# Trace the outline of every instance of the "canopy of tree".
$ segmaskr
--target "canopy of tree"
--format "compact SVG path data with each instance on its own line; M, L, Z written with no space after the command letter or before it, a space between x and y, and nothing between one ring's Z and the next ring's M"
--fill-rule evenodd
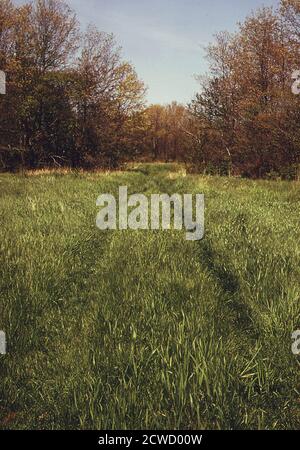
M144 102L145 87L138 78L133 67L127 62L122 60L120 51L112 35L99 31L90 25L84 34L80 33L75 15L62 0L38 0L20 7L15 7L10 0L0 0L0 68L7 73L7 95L0 98L0 158L3 167L14 168L20 165L32 168L40 166L63 165L90 167L98 165L116 167L122 157L135 154Z
M209 168L256 177L273 174L291 177L297 175L300 152L300 97L292 94L292 75L295 70L300 68L299 52L300 48L300 4L298 0L282 0L280 9L275 12L269 8L260 9L239 26L238 32L234 35L224 32L217 35L214 44L209 46L207 53L210 63L210 76L200 77L201 91L191 102L190 111L197 120L199 128L199 144L193 156L193 163L205 169Z

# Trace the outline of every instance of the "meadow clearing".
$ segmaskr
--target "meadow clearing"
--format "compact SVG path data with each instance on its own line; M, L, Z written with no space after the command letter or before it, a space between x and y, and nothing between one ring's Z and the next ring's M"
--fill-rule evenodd
M0 290L0 327L7 335L8 354L0 356L0 429L296 429L300 423L300 391L299 360L291 351L291 333L300 327L300 184L295 182L261 181L185 175L183 168L175 164L134 165L124 172L106 173L71 173L0 174ZM95 224L97 212L96 199L102 193L117 193L120 185L127 185L130 193L205 193L205 239L194 242L185 241L184 231L100 231Z

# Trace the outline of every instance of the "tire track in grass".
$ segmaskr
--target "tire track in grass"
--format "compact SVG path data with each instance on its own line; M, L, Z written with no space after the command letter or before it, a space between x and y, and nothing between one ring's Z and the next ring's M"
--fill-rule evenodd
M67 264L68 271L50 285L49 308L45 309L36 319L38 339L38 347L34 351L43 351L44 355L38 354L32 363L35 367L35 372L30 378L22 381L27 386L19 396L19 405L21 410L30 408L35 411L35 417L31 426L35 426L41 416L45 427L78 427L80 423L78 407L82 399L89 404L86 396L90 389L92 381L93 353L93 345L97 345L93 337L98 334L97 317L101 302L109 300L104 298L99 291L99 285L103 287L103 281L108 263L111 257L111 243L118 232L109 231L101 232L95 228L84 232L85 236L71 244L64 250L64 259ZM110 188L117 191L117 186L126 183L134 190L143 186L147 189L148 181L146 177L134 176L128 180L125 173L116 178L111 184ZM47 330L44 334L42 328L40 324L47 324ZM28 351L32 351L32 343L28 342ZM45 418L44 410L48 411Z
M6 386L3 396L2 404L6 410L12 408L18 412L15 423L22 416L24 421L32 427L37 427L41 424L49 428L63 424L67 427L78 426L78 412L76 406L76 387L89 372L90 335L93 329L98 300L97 284L101 275L96 269L99 264L99 259L109 258L109 244L113 236L113 232L99 233L94 224L96 213L95 207L95 216L90 216L92 221L83 220L82 226L87 227L79 239L80 231L76 233L75 240L62 249L58 261L62 269L57 278L48 273L40 273L40 278L35 273L34 290L37 296L42 294L43 298L33 298L30 288L24 282L24 288L19 287L15 294L28 299L26 308L17 309L20 302L12 304L11 319L15 324L18 336L10 335L11 355L4 362L1 370ZM108 182L109 188L102 187L101 191L111 189L116 190L119 183L129 182L138 187L139 181L135 175L126 180L126 173L119 176L114 176ZM82 199L86 199L85 189L90 181L82 179L78 187L84 190ZM72 183L71 190L77 187L68 177L67 182ZM31 413L27 420L25 417L30 409ZM70 197L69 192L66 196L66 202ZM51 244L50 251L54 251ZM30 318L30 327L27 319Z
M199 244L200 258L205 270L207 270L221 289L222 297L221 301L219 301L219 306L227 311L233 322L234 329L239 331L244 336L246 332L249 335L255 340L257 337L257 331L251 309L244 301L241 294L240 283L238 277L230 267L228 263L221 263L217 262L224 259L214 249L212 244L208 239L208 238Z
M121 233L114 233L111 252L102 300L98 305L97 320L100 326L94 330L91 357L92 372L88 388L90 393L88 405L84 406L84 396L79 394L78 402L81 406L81 427L130 428L139 426L189 428L213 423L216 428L224 423L238 426L241 422L237 401L231 395L233 373L230 361L224 361L222 343L216 329L210 303L202 306L201 318L197 313L199 305L198 289L190 290L181 286L174 289L164 281L161 287L160 278L152 280L152 289L158 289L155 298L149 303L151 286L150 279L145 283L145 276L155 275L153 267L148 272L147 256L153 258L153 245L150 240L143 249L139 248L140 235L128 231L127 237ZM184 260L199 265L194 254L195 246L185 241L183 233L177 240L178 235L167 238L158 233L160 247L155 255L163 263L175 257L174 270L182 271L181 249L184 249ZM176 184L166 179L165 174L153 178L159 192L175 192ZM132 284L128 272L132 263L136 264L132 275L136 284ZM192 272L186 275L190 277L189 281L193 283L192 275L198 272L191 267ZM143 260L145 274L138 276ZM140 334L147 340L139 342ZM156 304L161 313L154 310ZM161 384L162 392L156 391ZM212 293L211 285L206 290ZM148 313L153 316L147 320ZM170 273L166 268L162 272ZM157 334L152 336L154 328ZM96 346L101 341L101 348Z
M140 303L132 304L133 299L138 297L138 292L143 292L145 288L139 279L139 271L134 275L134 268L132 276L136 278L136 283L133 287L128 280L128 286L122 286L123 270L129 271L131 262L129 254L135 253L134 248L139 248L140 233L128 232L114 232L107 253L107 267L100 263L97 270L103 273L104 278L98 304L94 314L96 318L91 339L90 366L91 370L84 390L90 391L89 400L84 400L83 392L78 393L77 402L82 405L80 419L82 427L92 427L95 423L97 428L106 427L126 427L130 423L135 423L136 417L135 407L138 403L138 395L134 394L134 390L129 391L137 381L142 365L143 369L141 376L147 378L147 372L151 376L151 364L155 353L148 353L148 346L141 345L139 359L135 353L137 335L140 331L137 326L140 317L144 317L148 310L149 305L145 304L145 299L141 298ZM151 176L150 190L159 194L161 183L165 184L160 175ZM145 177L142 183L138 187L140 192L148 191L149 180ZM140 258L145 249L140 249L136 257ZM149 341L154 330L149 329ZM130 191L136 187L132 185L127 186ZM140 389L146 389L148 385L142 384ZM131 417L126 416L131 409ZM130 292L132 288L138 291ZM122 250L118 243L122 243ZM126 252L126 245L130 246ZM148 419L153 421L153 416Z
M248 287L257 283L257 276L260 276L260 270L256 263L258 260L262 260L262 249L252 242L251 235L245 215L237 214L234 226L237 232L234 239L234 245L238 248L244 248L243 258L247 263L241 267L243 271L238 273L231 263L227 252L225 257L215 249L210 239L200 243L198 251L200 256L203 260L203 266L216 282L220 289L218 297L218 317L223 316L227 313L227 327L220 325L220 329L224 336L231 336L239 355L237 361L237 384L236 389L242 401L243 409L245 411L242 426L247 427L249 423L253 423L255 427L263 428L267 425L273 428L276 416L278 424L283 416L277 412L286 408L287 399L292 397L291 387L288 389L282 375L283 367L289 379L288 372L292 372L287 363L290 355L284 354L282 359L285 363L278 361L272 351L272 344L263 328L264 322L262 316L264 305L255 302ZM275 285L268 290L265 286L265 292L280 293L280 282L274 275L271 282ZM263 261L270 262L265 256ZM279 394L285 392L285 396Z

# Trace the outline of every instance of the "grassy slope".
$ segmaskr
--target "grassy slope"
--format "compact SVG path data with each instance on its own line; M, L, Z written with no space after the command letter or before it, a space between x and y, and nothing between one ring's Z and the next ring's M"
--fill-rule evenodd
M300 226L300 186L296 184L219 178L183 177L176 166L141 166L138 170L112 174L50 174L29 177L0 175L1 240L0 245L0 328L7 332L10 354L0 357L0 428L235 428L299 428L299 364L291 352L291 332L299 327L300 297ZM186 242L183 232L119 232L101 232L95 227L96 199L100 193L117 192L118 185L128 185L130 192L158 193L197 192L206 194L206 236L202 242Z

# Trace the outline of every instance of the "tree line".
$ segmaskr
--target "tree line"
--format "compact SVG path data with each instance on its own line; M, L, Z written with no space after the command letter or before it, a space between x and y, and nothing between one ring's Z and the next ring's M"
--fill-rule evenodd
M200 130L198 134L199 144L193 156L194 163L200 167L254 177L270 176L299 177L300 149L300 107L299 97L292 92L292 75L300 66L300 2L296 0L282 0L279 8L276 12L269 8L262 8L245 20L235 34L224 32L217 34L214 43L208 47L207 54L210 64L210 74L206 77L200 77L201 91L190 104L191 113L196 117Z
M0 109L1 120L0 127L0 160L3 167L12 168L23 166L31 168L68 165L74 167L88 167L101 166L117 167L121 158L130 157L136 153L141 131L140 126L144 105L145 86L139 79L132 65L122 59L121 52L113 35L99 31L92 25L82 34L75 15L65 2L58 0L40 0L17 7L9 0L0 0L0 69L6 73L7 84L6 95L1 96Z
M281 0L277 10L263 8L251 14L238 28L235 33L222 32L216 35L213 43L208 46L209 74L198 76L199 91L189 104L146 105L146 88L131 64L123 59L121 50L112 35L90 26L83 33L75 14L63 0L36 0L22 6L15 6L11 0L0 0L0 69L6 73L7 84L6 95L0 96L0 169L7 170L46 167L118 168L125 161L142 160L183 161L190 170L214 174L256 177L275 177L296 178L300 176L300 97L292 92L292 73L300 67L299 55L300 45L300 5L298 0Z

